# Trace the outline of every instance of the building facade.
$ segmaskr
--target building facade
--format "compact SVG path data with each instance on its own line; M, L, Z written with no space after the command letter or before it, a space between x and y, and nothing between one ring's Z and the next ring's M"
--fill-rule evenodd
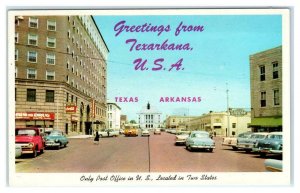
M125 124L129 123L128 122L127 117L127 115L122 115L121 114L120 119L121 124L120 125L121 129L125 129Z
M62 130L68 135L85 134L91 134L92 130L104 128L107 122L106 115L107 71L106 73L107 66L106 62L109 51L103 38L92 16L17 16L15 19L15 106L15 121L16 127L23 127L34 126L38 127Z
M142 129L146 129L161 128L162 126L162 113L148 103L147 106L142 109L138 114L138 123L140 128Z
M107 110L108 128L118 130L121 128L121 108L115 103L108 102L107 105Z
M229 113L225 112L214 112L210 111L209 113L205 114L202 115L190 120L188 126L191 130L203 130L214 134L218 136L235 136L239 134L244 132L251 131L251 129L249 125L251 121L251 113L246 111L242 109L230 109ZM237 113L238 111L242 113Z
M175 115L171 115L166 118L166 123L165 121L166 127L167 128L180 129L185 130L185 129L189 130L190 128L190 122L191 120L196 118L198 116L187 116Z
M282 46L274 48L254 54L250 56L250 73L251 95L251 106L252 114L251 125L254 131L282 131Z

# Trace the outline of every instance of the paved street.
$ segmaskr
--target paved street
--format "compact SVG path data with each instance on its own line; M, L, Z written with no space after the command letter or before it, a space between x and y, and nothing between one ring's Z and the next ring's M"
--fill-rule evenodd
M95 145L92 138L80 139L71 139L68 146L59 150L47 150L42 154L35 158L23 157L16 160L16 172L32 172L36 173L41 172L59 173L78 172L172 172L265 172L264 159L254 154L247 154L241 151L234 151L229 147L225 147L221 145L221 138L216 138L216 148L213 153L197 151L193 152L187 151L184 146L174 146L175 135L163 132L162 135L152 135L149 137L127 137L121 136L113 138L101 138L99 145Z

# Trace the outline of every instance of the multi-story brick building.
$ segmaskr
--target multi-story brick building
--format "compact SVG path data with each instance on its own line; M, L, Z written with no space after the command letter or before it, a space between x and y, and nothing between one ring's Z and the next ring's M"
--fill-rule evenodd
M282 131L282 46L281 46L254 54L250 56L251 99L251 107L252 113L251 125L254 131Z
M85 16L19 16L15 17L15 108L16 114L15 121L16 127L20 127L35 126L45 128L52 128L61 130L70 135L77 134L91 134L93 129L97 129L104 128L106 123L106 99L107 87L106 89L107 66L106 62L109 50L92 16L83 15Z

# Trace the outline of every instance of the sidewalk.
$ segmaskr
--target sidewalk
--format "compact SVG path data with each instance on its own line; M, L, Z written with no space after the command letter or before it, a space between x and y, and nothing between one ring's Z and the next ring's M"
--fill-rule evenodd
M68 138L73 139L85 139L92 138L95 136L91 135L76 135L72 136L68 136Z

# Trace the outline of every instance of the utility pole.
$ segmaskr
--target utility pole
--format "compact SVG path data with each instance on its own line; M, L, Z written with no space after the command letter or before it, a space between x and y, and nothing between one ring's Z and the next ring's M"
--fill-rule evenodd
M226 136L230 136L230 128L229 115L230 111L229 113L229 96L228 83L226 83L226 89L227 103L227 131Z

